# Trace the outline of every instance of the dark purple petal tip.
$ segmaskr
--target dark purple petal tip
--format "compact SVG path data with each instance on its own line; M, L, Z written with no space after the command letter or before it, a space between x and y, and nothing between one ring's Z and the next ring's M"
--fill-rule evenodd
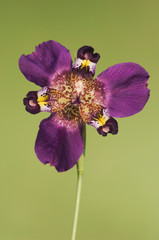
M118 125L117 121L113 118L111 118L107 120L105 126L106 127L110 128L109 129L109 133L110 133L114 135L118 133Z
M92 53L94 52L94 48L90 46L84 46L80 48L77 53L77 57L83 60L86 59L86 60L90 60L92 62L97 63L100 57L99 53Z
M31 91L25 96L27 97L23 99L23 103L25 106L26 111L32 114L36 114L40 112L40 106L38 105L37 98L37 91Z
M114 135L118 133L118 125L117 121L113 118L111 118L107 120L105 124L105 125L102 126L97 129L98 133L103 136L107 136L108 133L110 133Z

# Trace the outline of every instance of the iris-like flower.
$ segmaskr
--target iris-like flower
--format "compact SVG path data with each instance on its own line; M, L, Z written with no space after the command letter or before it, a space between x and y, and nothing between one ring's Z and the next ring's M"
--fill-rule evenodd
M35 145L35 151L40 161L44 164L50 163L50 165L55 167L60 172L66 171L75 165L83 152L84 146L82 135L83 132L84 122L94 127L100 135L105 136L109 133L118 134L118 126L117 121L113 118L118 118L130 116L142 110L149 97L149 89L147 89L147 82L149 75L145 69L139 65L131 62L127 63L121 63L113 66L104 71L95 79L93 79L95 72L96 65L100 57L99 53L94 53L94 49L89 46L84 46L79 49L77 53L77 58L72 66L71 54L64 46L54 41L50 41L40 44L32 54L20 56L19 65L20 69L26 78L30 81L42 87L40 91L32 91L28 93L24 99L24 104L28 112L34 114L45 111L51 113L50 117L41 122Z

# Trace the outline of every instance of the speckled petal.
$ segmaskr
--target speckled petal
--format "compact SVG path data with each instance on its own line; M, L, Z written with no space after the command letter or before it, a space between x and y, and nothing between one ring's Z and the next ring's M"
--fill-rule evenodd
M29 55L22 55L19 60L19 67L22 72L27 79L32 82L42 87L47 86L49 86L54 79L56 75L69 71L71 68L72 62L70 52L65 47L58 43L54 41L49 41L43 43L36 47L35 52Z
M77 122L70 127L71 125L71 121L67 121L65 118L65 121L59 121L59 117L57 114L53 114L48 118L43 120L40 125L40 129L36 140L35 147L35 151L40 161L44 164L50 163L50 165L55 167L59 172L67 171L75 165L82 154L84 146L83 140L82 138L83 124L80 124Z
M80 113L82 118L84 122L89 123L92 119L97 117L99 113L100 111L101 113L102 108L101 106L93 103L91 104L81 104L80 109Z
M139 65L135 63L121 63L108 68L108 69L100 74L95 81L100 82L103 87L105 94L103 106L107 108L109 112L112 117L125 117L133 115L142 110L147 101L149 97L149 89L147 89L147 82L149 75L145 69Z

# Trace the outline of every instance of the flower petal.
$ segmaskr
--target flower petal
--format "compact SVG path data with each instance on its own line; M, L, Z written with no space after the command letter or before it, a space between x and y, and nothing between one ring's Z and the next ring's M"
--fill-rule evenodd
M90 46L84 46L80 48L77 53L77 58L73 65L73 69L77 70L76 71L90 74L90 72L93 76L95 74L95 70L96 66L97 63L100 58L100 57L99 53L94 53L94 48L93 48Z
M99 81L103 86L105 92L104 107L108 108L109 113L113 117L124 117L133 115L142 110L147 101L149 97L149 89L147 89L147 82L149 75L145 69L139 65L135 63L124 63L118 64L108 68L108 69L100 74L95 81Z
M35 52L29 55L22 55L19 60L19 67L22 72L27 79L32 82L42 87L47 86L51 85L50 84L53 80L55 75L62 73L64 71L69 71L71 68L72 62L70 52L65 47L58 43L54 41L49 41L43 43L36 47Z
M35 147L35 151L40 161L44 164L50 163L50 165L55 166L56 170L60 172L66 171L73 167L75 165L82 154L84 146L83 140L82 138L83 124L79 125L78 122L75 124L70 129L71 124L70 120L68 123L68 126L61 121L59 121L57 114L53 114L48 118L43 120L40 125L40 129L36 140ZM65 122L66 124L66 119Z

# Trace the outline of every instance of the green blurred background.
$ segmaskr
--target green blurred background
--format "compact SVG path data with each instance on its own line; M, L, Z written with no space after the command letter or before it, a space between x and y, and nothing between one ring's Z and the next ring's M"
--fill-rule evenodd
M51 39L59 42L70 49L73 59L78 48L86 44L93 46L97 52L101 53L101 58L97 66L96 75L108 67L117 63L130 61L138 63L144 67L150 74L149 88L151 89L151 96L143 111L133 117L118 119L119 129L119 134L115 136L110 135L104 138L97 134L94 128L87 126L87 144L85 164L85 169L77 234L77 240L159 240L159 170L158 137L159 132L158 121L159 113L158 109L159 99L158 95L159 81L159 1L147 0L122 1L114 0L82 1L48 0L42 1L24 0L4 1L0 0L0 47L1 115L1 132L0 188L0 240L69 240L71 236L73 220L76 188L76 167L60 175L53 167L41 165L34 152L34 145L40 121L49 116L45 112L34 116L25 112L22 100L28 91L40 89L25 79L18 67L18 59L23 53L28 54L34 51L34 47L40 43Z

